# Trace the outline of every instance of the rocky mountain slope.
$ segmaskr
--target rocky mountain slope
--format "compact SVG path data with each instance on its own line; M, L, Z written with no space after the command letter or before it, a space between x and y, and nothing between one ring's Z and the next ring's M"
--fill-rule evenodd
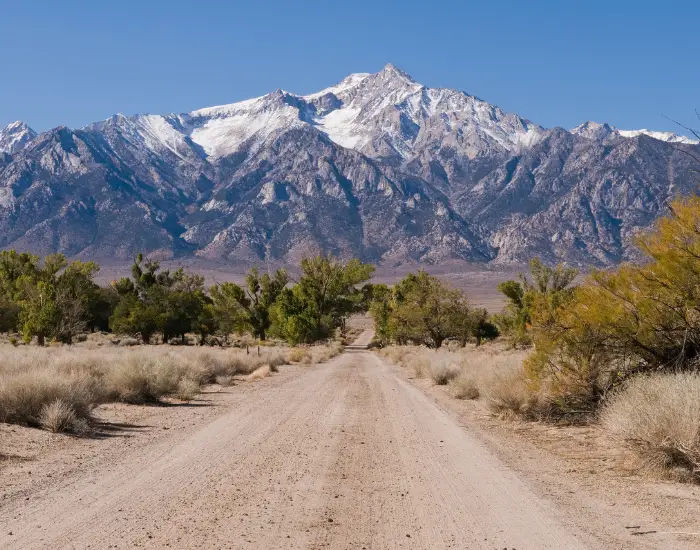
M534 255L581 264L611 265L633 255L629 237L663 213L670 197L695 191L690 152L699 154L700 146L688 138L646 131L622 131L605 124L587 122L572 130L547 129L458 90L426 88L392 65L375 74L353 74L334 86L304 97L279 90L252 100L175 115L118 115L78 130L61 127L37 135L23 123L13 123L0 133L0 247L127 261L139 250L166 258L191 256L238 264L264 260L287 262L317 251L395 265L404 263L471 262L522 262Z

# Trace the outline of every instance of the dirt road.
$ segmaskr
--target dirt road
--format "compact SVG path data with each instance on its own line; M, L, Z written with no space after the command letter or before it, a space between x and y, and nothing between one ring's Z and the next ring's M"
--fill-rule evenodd
M258 383L232 388L226 404L199 421L139 446L117 443L102 457L40 486L27 497L20 493L0 503L0 548L225 548L482 549L569 549L606 547L589 534L578 530L565 512L555 508L502 463L478 438L472 436L427 396L373 354L357 347L325 364L311 367L295 367L294 375L281 373Z

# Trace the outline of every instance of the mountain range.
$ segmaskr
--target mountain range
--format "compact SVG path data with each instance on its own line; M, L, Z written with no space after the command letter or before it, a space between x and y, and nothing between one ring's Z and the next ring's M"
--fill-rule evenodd
M119 114L77 130L61 126L38 134L19 121L0 130L0 248L15 248L39 253L62 252L67 256L127 261L140 251L162 258L197 258L234 265L265 261L289 263L315 251L355 257L389 266L454 262L520 263L536 255L548 260L606 267L634 257L633 235L665 213L669 199L698 190L693 173L693 156L700 156L699 142L667 132L619 130L607 124L587 122L573 129L545 128L459 90L425 87L391 64L376 73L352 74L334 86L303 97L281 90L250 100L178 114L126 116Z

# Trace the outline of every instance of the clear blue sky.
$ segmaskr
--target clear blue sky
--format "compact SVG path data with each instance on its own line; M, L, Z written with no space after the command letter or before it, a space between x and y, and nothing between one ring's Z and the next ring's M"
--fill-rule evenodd
M181 112L258 96L278 88L304 94L332 84L351 72L374 72L390 61L426 85L459 88L546 126L570 127L588 119L609 122L622 128L678 129L662 115L696 123L693 110L700 107L700 1L497 1L493 0L444 2L384 1L251 0L246 2L180 1L0 1L0 125L21 118L39 131L62 124L77 127L113 114Z

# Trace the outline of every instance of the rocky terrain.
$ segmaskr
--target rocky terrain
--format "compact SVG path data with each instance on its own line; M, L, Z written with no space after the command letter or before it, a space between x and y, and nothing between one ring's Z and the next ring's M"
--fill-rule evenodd
M391 64L376 74L352 74L336 85L306 97L279 90L258 98L178 115L116 115L78 130L60 126L38 135L20 121L0 131L0 247L127 262L139 250L164 258L195 258L232 265L254 261L291 262L308 253L319 252L358 257L387 266L457 262L519 263L534 256L586 265L611 265L635 256L631 237L664 212L669 198L697 190L691 154L700 155L700 144L681 135L644 130L622 131L605 124L587 122L572 130L544 128L461 91L425 87Z

